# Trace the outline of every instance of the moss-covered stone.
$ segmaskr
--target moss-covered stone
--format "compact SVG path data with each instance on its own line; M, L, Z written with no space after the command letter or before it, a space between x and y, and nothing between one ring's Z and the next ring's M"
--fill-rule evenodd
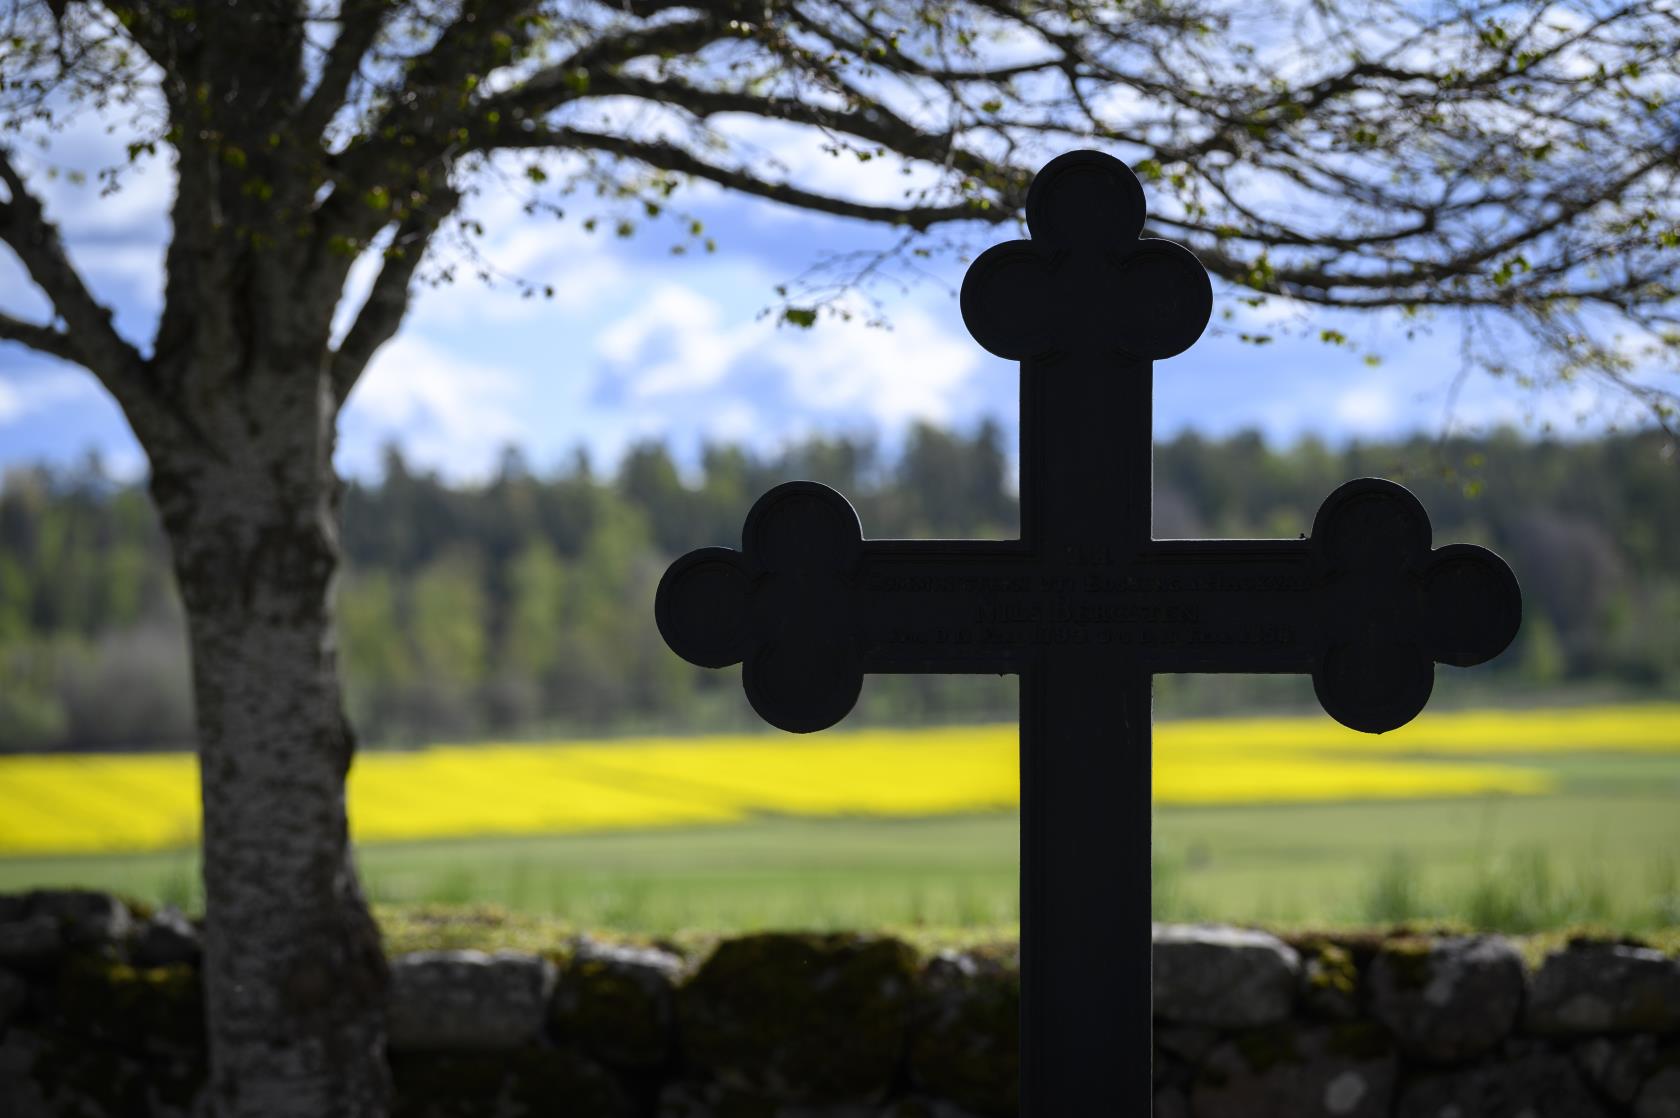
M1353 953L1342 945L1325 940L1294 944L1303 959L1298 1004L1304 1015L1312 1018L1343 1021L1351 1019L1359 1014L1359 971Z
M55 1024L64 1032L137 1053L200 1050L204 1044L204 1015L202 987L197 969L183 964L146 968L136 967L101 955L84 953L71 957L61 969L54 997Z
M1374 958L1368 976L1372 1015L1390 1030L1408 1056L1438 1064L1460 1063L1484 1055L1511 1034L1524 1000L1525 974L1520 952L1501 936L1472 936L1417 940L1395 940Z
M913 1081L933 1094L947 1098L981 1115L1010 1115L1018 1111L1020 979L1018 965L954 952L939 955L924 968L910 1039L910 1072Z
M405 1054L392 1057L394 1095L391 1118L523 1118L527 1116L573 1116L593 1118L627 1118L633 1111L624 1089L608 1071L574 1050L535 1047L502 1052L459 1054Z
M1427 986L1433 974L1431 958L1434 947L1433 941L1425 937L1409 936L1398 936L1382 943L1376 954L1390 970L1398 988L1406 990L1420 990Z
M552 1005L552 1024L557 1037L581 1047L608 1064L624 1068L649 1069L663 1066L671 1056L674 1026L674 988L683 966L680 958L667 952L580 942L561 974Z
M375 905L373 909L387 954L394 957L415 952L457 949L543 953L577 934L578 929L565 919L517 912L495 905L385 905Z
M688 1063L728 1084L778 1100L805 1102L873 1101L883 1097L899 1070L905 1048L917 960L914 951L898 940L843 934L822 935L767 933L723 941L678 993L680 1032Z

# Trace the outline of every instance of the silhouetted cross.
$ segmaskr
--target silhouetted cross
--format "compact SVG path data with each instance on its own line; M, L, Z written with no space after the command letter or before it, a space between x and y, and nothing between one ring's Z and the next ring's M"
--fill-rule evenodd
M708 547L679 558L664 575L655 604L659 628L672 649L693 663L716 668L742 662L746 696L768 722L799 733L830 727L855 705L864 673L1018 673L1021 677L1022 1106L1029 1118L1147 1115L1151 1097L1150 918L1151 824L1150 679L1157 672L1310 673L1323 708L1348 727L1378 733L1403 725L1422 709L1432 689L1434 663L1475 665L1505 649L1521 620L1519 587L1503 560L1479 546L1432 547L1428 516L1407 489L1370 478L1342 485L1319 508L1310 539L1242 541L1154 540L1151 535L1151 362L1186 350L1204 330L1213 305L1207 275L1190 251L1170 242L1140 238L1145 209L1141 185L1122 163L1098 152L1076 151L1054 159L1033 180L1026 207L1032 239L993 246L969 267L960 300L966 327L988 351L1021 362L1021 539L1006 541L864 541L855 511L836 491L808 481L773 488L747 514L741 551Z

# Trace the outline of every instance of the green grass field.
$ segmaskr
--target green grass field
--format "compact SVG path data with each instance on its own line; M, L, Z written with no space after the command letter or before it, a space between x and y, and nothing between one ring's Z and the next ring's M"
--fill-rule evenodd
M1155 820L1155 909L1162 920L1210 919L1283 925L1376 923L1413 919L1450 919L1514 932L1590 922L1633 931L1680 925L1680 756L1572 755L1522 757L1559 778L1559 793L1545 796L1157 809ZM576 926L658 934L691 927L722 931L772 927L868 927L1007 928L1017 919L1017 819L1012 813L902 820L763 818L739 825L596 834L366 845L360 852L363 875L374 900L393 904L494 902L519 911L557 915ZM111 856L0 859L0 892L50 884L109 888L146 900L199 908L196 856L180 852ZM1102 888L1102 865L1093 858L1091 888Z

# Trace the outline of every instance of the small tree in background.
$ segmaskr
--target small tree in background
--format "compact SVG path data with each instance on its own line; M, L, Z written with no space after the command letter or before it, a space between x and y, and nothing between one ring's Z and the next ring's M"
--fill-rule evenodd
M1152 185L1152 232L1188 242L1220 278L1326 308L1465 308L1468 322L1513 322L1548 346L1547 376L1606 378L1668 418L1673 395L1639 375L1647 350L1674 357L1678 15L1644 3L1413 6L1376 0L1284 6L1169 0L1098 4L1077 0L798 0L754 5L656 0L14 0L5 16L4 113L13 148L0 154L0 235L52 305L46 322L0 315L0 338L87 368L117 401L144 449L188 617L203 781L207 991L214 1104L221 1115L378 1115L386 1109L382 951L351 864L343 790L355 743L342 711L331 600L338 563L338 480L331 465L338 415L372 355L399 329L420 262L497 151L569 152L571 179L651 211L689 181L904 230L884 260L842 260L782 309L799 326L857 278L923 249L928 231L1015 220L1031 170L1056 151L1098 142L1128 159ZM82 278L31 184L42 161L27 148L81 107L111 112L138 105L136 157L169 154L176 183L162 313L151 340L123 338ZM843 159L901 158L920 173L897 205L819 192L747 154L741 120L812 129ZM377 253L378 276L340 341L331 330L352 263Z

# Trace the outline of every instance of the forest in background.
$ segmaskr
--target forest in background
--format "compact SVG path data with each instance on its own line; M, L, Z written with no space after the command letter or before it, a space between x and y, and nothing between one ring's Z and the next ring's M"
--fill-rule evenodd
M962 433L918 425L893 457L869 437L814 438L768 456L725 445L707 447L688 477L659 442L636 445L612 474L597 473L581 453L568 468L539 477L511 450L491 481L454 486L410 467L393 447L378 485L350 484L345 492L341 656L352 717L366 745L655 730L686 733L759 725L740 695L738 672L694 669L667 651L652 622L653 589L670 558L699 545L738 543L742 517L760 492L793 477L820 480L849 495L869 537L1010 537L1019 523L1004 435L995 423ZM1158 537L1292 537L1309 530L1319 502L1344 480L1369 474L1404 481L1429 508L1437 542L1464 541L1491 545L1510 561L1525 589L1525 624L1515 646L1478 676L1478 686L1509 701L1581 693L1636 696L1680 691L1680 465L1673 441L1654 431L1583 441L1532 439L1507 430L1488 437L1329 446L1311 439L1275 448L1253 433L1215 440L1187 433L1155 446L1155 532ZM0 751L181 748L192 741L190 676L182 618L165 545L143 485L116 484L93 462L78 470L15 469L0 480ZM1014 717L1015 683L1000 677L870 677L854 722L903 723ZM1299 705L1302 688L1258 677L1162 677L1157 694L1203 712Z

